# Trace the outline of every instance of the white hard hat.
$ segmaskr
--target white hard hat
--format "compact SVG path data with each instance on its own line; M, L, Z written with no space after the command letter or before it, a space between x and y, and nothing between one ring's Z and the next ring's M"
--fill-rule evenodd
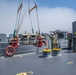
M50 33L53 34L55 33Z

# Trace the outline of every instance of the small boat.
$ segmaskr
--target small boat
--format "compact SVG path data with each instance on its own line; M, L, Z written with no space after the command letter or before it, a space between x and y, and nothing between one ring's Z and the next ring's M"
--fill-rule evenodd
M21 43L19 44L23 45L28 44L32 44L36 43L36 40L38 35L37 34L26 33L22 34L22 35L20 39Z

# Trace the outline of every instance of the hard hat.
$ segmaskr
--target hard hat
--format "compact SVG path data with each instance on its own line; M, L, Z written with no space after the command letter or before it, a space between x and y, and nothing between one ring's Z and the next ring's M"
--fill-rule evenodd
M53 35L55 33L50 33Z

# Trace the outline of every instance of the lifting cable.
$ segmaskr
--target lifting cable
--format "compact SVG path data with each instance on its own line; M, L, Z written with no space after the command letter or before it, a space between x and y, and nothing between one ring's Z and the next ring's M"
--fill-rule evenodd
M35 0L34 0L34 3L35 4L34 7L33 7L30 9L30 7L29 7L29 15L32 10L36 8L37 23L38 23L38 36L37 36L37 41L36 44L34 44L34 46L37 46L37 52L39 52L38 47L42 47L43 46L42 37L40 36L39 18L38 18L38 11L37 11L37 6L35 2ZM30 17L30 20L31 20L31 17ZM29 3L29 2L28 2ZM29 4L28 4L29 5Z
M18 28L19 27L19 23L21 15L21 11L23 3L23 0L20 0L19 5L17 12L16 20L15 27L15 34L16 32L16 31ZM17 35L17 34L16 33L16 35Z
M38 12L37 5L35 1L35 0L34 1L34 2L36 9L36 13L38 26L38 30L37 43L37 53L39 53L39 51L38 47L42 47L43 46L42 37L40 35L40 28L39 23Z
M31 17L30 10L29 0L28 1L28 8L29 12L28 10L30 20L32 32L33 34L34 32L32 21Z
M23 3L23 0L22 2L21 0L20 5L17 12L18 16L18 19L17 28L18 30L20 20L22 7Z
M37 20L38 24L38 30L40 36L40 30L39 21L38 14L37 5L35 1L35 0L34 1L34 2L36 9Z
M36 13L38 26L38 33L40 36L40 30L39 21L38 14L37 5L35 1L35 0L34 1L35 6L34 7L30 9L29 0L28 1L28 6L30 19L32 30L33 28L32 21L30 12L35 8L36 8Z
M19 26L17 30L17 35L22 24L25 14L27 10L25 10L24 14L22 16Z

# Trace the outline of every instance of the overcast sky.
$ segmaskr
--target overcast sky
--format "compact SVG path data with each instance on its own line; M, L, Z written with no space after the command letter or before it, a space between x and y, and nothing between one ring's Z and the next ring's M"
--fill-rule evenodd
M63 30L67 31L72 32L72 22L76 21L76 7L75 9L76 5L76 0L36 0L36 2L38 6L38 13L39 21L40 31L43 32L47 32L55 30ZM4 33L8 35L13 33L15 28L16 19L18 6L19 6L19 1L21 0L0 0L0 33ZM24 19L22 23L22 25L19 31L19 33L24 33L26 31L27 33L31 33L31 25L29 17L28 12L26 12ZM38 27L37 18L36 12L34 9L31 13L32 22L33 24L33 28L35 32L38 31ZM27 0L23 0L23 4L21 16L21 18L24 12L25 11L27 10L28 6ZM34 0L30 0L30 5L32 9L32 6L34 6Z

